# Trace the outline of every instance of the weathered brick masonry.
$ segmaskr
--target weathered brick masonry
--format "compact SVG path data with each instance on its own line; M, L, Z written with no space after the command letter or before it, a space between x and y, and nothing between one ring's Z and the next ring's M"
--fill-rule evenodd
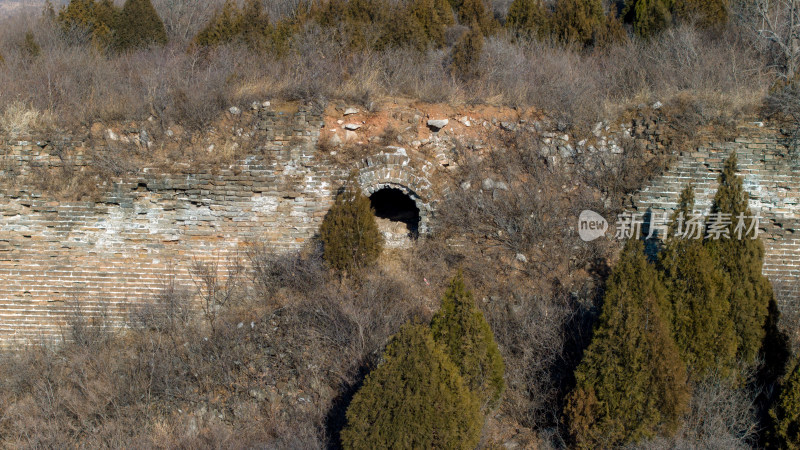
M800 157L795 153L789 151L780 133L774 129L752 125L739 127L735 142L710 144L682 154L671 169L656 179L635 196L634 205L641 211L651 210L657 214L675 209L680 191L690 182L695 187L696 211L707 215L718 186L718 177L725 159L732 151L737 153L740 173L744 179L744 186L750 196L750 205L753 212L760 211L761 237L765 246L765 258L764 273L773 281L781 310L797 312L800 281L800 176Z
M256 126L264 136L263 150L228 167L180 173L142 169L135 175L114 180L98 202L59 202L25 181L39 169L69 164L79 167L89 164L77 151L64 160L61 148L82 148L82 142L39 142L32 137L0 141L0 238L0 344L59 338L77 304L86 315L105 314L111 323L124 325L131 307L151 299L170 283L192 290L191 266L194 260L218 262L223 272L228 258L241 257L252 242L265 243L277 249L299 248L314 236L337 190L352 169L356 169L365 194L386 187L398 188L414 199L420 211L422 232L428 230L445 178L435 152L428 156L414 150L390 147L349 167L335 164L316 146L324 122L320 113L305 108L296 113L283 114L268 110L260 110ZM800 199L800 161L782 145L780 134L773 129L750 126L741 128L736 142L707 145L681 155L672 168L634 197L634 205L641 210L672 210L680 191L690 180L696 188L698 209L708 210L725 156L736 150L753 208L761 211L767 257L764 271L777 283L784 310L797 308L797 283L800 273L800 235L797 231ZM665 145L660 133L637 130L634 122L634 135L645 137L649 146Z
M349 169L336 167L317 154L316 145L322 123L322 117L305 110L294 114L262 113L258 126L269 134L264 151L232 166L200 173L162 173L143 169L137 176L116 180L98 202L58 202L29 186L8 179L0 192L0 344L43 339L59 339L77 305L87 317L103 313L111 324L124 324L132 305L151 299L169 283L191 289L190 268L194 260L218 262L224 279L227 258L242 257L249 243L262 242L280 249L298 248L312 238ZM386 186L397 187L410 195L421 209L423 227L427 225L433 192L426 178L434 166L421 157L399 149L390 149L360 162L359 179L367 193ZM65 164L52 148L81 145L74 142L48 143L19 139L2 143L3 176L14 173L20 181L34 167L49 167ZM79 156L68 162L79 166L86 163Z

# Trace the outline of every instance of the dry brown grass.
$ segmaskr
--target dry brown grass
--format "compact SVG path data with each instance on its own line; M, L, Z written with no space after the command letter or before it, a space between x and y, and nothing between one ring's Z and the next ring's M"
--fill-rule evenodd
M162 292L145 305L131 310L129 330L117 331L105 327L102 319L88 319L77 308L66 331L67 342L55 347L30 347L0 354L0 446L22 447L177 448L318 448L338 444L336 433L341 427L347 402L367 371L375 365L389 337L406 321L430 319L427 301L406 279L407 271L372 269L357 284L345 283L330 275L317 253L281 255L256 247L249 257L254 270L249 278L218 277L217 267L199 266L194 269L201 298L212 297L207 308L199 312L191 301L195 292L183 291L167 283Z
M8 104L0 117L0 130L11 136L28 134L40 128L45 127L53 122L53 118L47 113L44 114L37 110L28 106L20 101L15 101Z
M518 42L501 33L486 40L477 76L465 84L448 72L450 53L448 48L421 53L408 49L353 52L338 43L331 31L309 23L293 37L288 55L257 54L236 45L206 51L186 50L185 39L175 38L167 47L105 57L89 46L68 42L53 25L35 15L5 21L0 34L0 51L7 61L0 68L0 107L19 101L37 110L51 113L65 126L102 121L156 118L165 126L175 123L194 128L205 128L230 105L246 106L255 99L341 99L366 106L383 97L408 97L428 102L467 103L492 103L516 106L537 106L567 126L583 129L600 119L608 118L638 103L665 102L679 94L705 98L708 104L721 111L758 106L771 80L763 56L735 25L714 36L686 27L675 28L649 41L634 40L600 51L587 52L547 42ZM31 28L43 52L32 61L19 46L23 35ZM197 24L174 26L192 30ZM197 22L203 14L185 19ZM173 31L177 37L189 31Z

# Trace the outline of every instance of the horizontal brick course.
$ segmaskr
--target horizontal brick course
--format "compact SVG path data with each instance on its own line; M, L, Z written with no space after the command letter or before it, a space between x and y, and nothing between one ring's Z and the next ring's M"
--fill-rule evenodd
M788 150L778 130L767 127L740 127L739 132L743 135L731 143L717 143L700 147L696 151L683 153L669 170L655 179L634 197L634 204L640 212L648 209L674 211L680 191L690 182L695 186L696 208L699 213L705 214L709 212L718 184L718 177L724 161L733 150L737 155L740 175L744 178L744 186L750 197L751 210L760 212L762 233L765 250L765 261L763 271L774 283L781 309L795 311L800 307L798 293L792 286L798 285L800 273L800 157Z
M262 154L250 156L231 167L219 168L211 173L162 173L154 169L143 169L136 176L114 180L98 202L61 202L16 181L31 171L32 163L55 166L64 162L48 153L58 147L80 148L83 143L24 140L0 142L0 174L7 178L0 191L0 344L60 338L77 306L89 317L103 315L112 326L123 326L132 307L155 298L168 283L190 291L195 286L189 272L193 261L219 262L223 272L228 258L244 258L250 243L265 243L279 250L296 249L313 239L337 189L349 175L349 169L336 166L315 151L322 120L321 115L303 112L291 115L262 110L257 126L268 133ZM364 191L368 193L389 185L402 189L418 203L425 228L432 209L433 189L423 174L434 164L420 154L392 151L372 156L357 168ZM86 164L79 151L70 164Z

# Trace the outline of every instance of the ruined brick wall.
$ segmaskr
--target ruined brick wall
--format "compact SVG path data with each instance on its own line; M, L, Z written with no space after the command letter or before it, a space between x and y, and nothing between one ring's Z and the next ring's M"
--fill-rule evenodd
M697 213L708 214L718 186L718 178L725 160L732 151L737 154L740 174L744 179L744 186L750 197L750 206L753 212L758 211L762 217L760 234L765 246L765 263L763 271L774 283L780 307L784 311L797 312L800 289L800 218L800 157L788 149L782 135L776 130L756 123L738 127L735 142L715 143L681 153L669 171L655 179L634 197L634 206L641 211L651 210L656 214L674 211L680 192L689 182L695 187Z
M257 126L268 133L264 150L233 165L194 173L165 173L144 169L135 176L114 180L98 202L60 202L22 182L32 169L67 164L89 164L78 155L66 163L58 155L57 148L81 146L76 142L40 142L20 139L2 142L0 168L6 179L0 191L0 344L36 340L59 339L77 307L86 316L104 315L108 324L124 326L133 306L153 299L171 282L179 288L193 289L194 283L189 271L194 261L217 262L223 279L229 258L244 258L249 244L263 243L278 249L299 248L312 239L334 196L352 168L339 167L318 154L317 144L322 118L307 111L286 115L269 112L260 114ZM431 187L425 176L432 166L419 155L408 155L404 149L389 149L358 164L359 178L366 193L384 186L397 186L412 196L427 219L431 203Z
M389 146L351 164L334 163L317 144L324 122L320 112L302 108L290 114L266 109L259 111L254 126L263 136L259 151L229 166L201 170L167 171L144 169L109 181L100 198L92 201L59 201L31 182L43 169L71 165L78 169L91 163L78 151L65 158L63 148L82 149L84 143L70 140L41 142L32 137L0 140L0 344L60 338L77 306L85 316L105 315L108 323L124 326L132 308L157 296L168 285L194 290L190 269L194 261L217 262L223 279L228 258L244 258L249 245L260 242L279 250L300 248L313 238L339 187L354 168L366 195L385 187L397 188L413 199L420 211L420 232L434 228L437 203L443 197L447 167L435 153ZM698 208L707 210L716 189L716 180L726 155L736 150L753 207L761 212L766 255L765 273L777 284L782 309L795 309L800 268L800 235L797 231L800 197L800 162L786 149L777 130L755 126L740 127L735 142L708 145L679 155L672 168L632 198L636 209L659 211L674 209L679 192L690 180L696 188ZM567 158L582 151L610 157L623 151L613 139L607 143L599 125L596 131L598 146L582 141L572 144L568 136L542 133L549 159ZM667 146L657 124L635 123L623 125L619 133L644 139L651 149Z

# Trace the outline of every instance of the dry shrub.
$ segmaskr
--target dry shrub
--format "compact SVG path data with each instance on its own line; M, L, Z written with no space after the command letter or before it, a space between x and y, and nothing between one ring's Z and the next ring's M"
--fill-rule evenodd
M14 101L7 105L0 118L0 127L7 135L23 135L29 133L42 124L45 120L42 114L37 110L29 107L23 103L18 101Z
M594 187L578 176L574 176L563 166L542 155L539 137L536 131L521 130L514 132L500 132L493 145L494 151L480 157L465 149L460 150L458 165L464 170L458 174L458 183L463 187L443 201L437 213L437 231L445 239L470 237L482 247L481 254L499 259L498 264L510 264L503 257L522 255L531 262L524 267L526 273L539 279L541 288L549 289L553 280L566 276L569 271L590 264L596 249L596 243L583 244L570 229L582 209L592 209L599 212L606 211Z
M449 74L450 49L364 51L347 49L334 31L309 22L291 39L286 57L254 52L238 44L202 51L186 50L186 40L210 12L208 7L187 8L193 1L160 0L157 5L174 40L165 47L111 56L100 55L91 45L76 43L62 36L56 26L37 15L5 20L0 36L0 51L6 60L0 72L0 107L19 100L40 111L49 111L65 126L100 120L142 119L154 114L163 124L184 123L192 127L205 127L228 106L273 97L285 99L342 99L368 106L379 96L403 96L430 102L485 102L509 105L533 105L546 111L565 126L583 129L639 102L666 101L680 92L706 99L710 112L719 113L759 104L769 82L762 55L735 25L715 36L685 27L674 28L648 41L633 40L590 53L548 42L518 41L502 33L487 38L480 59L478 75L464 82ZM28 29L36 29L41 55L32 61L10 43L20 41ZM295 3L288 1L270 6L280 15Z
M185 291L168 279L159 295L131 311L128 330L116 330L90 318L77 307L65 334L65 342L55 347L34 346L0 354L0 439L3 446L41 447L66 446L101 448L145 447L170 448L248 448L268 446L278 448L317 448L336 444L348 401L366 373L376 365L388 338L409 320L428 320L431 312L424 306L426 299L408 283L403 272L387 273L377 268L366 272L358 284L344 283L322 271L319 255L275 255L263 249L253 259L254 286L237 278L237 288L228 293L227 274L237 270L206 265L195 269L200 293L217 306L212 317L202 313L195 300L198 293ZM280 291L286 300L277 306L271 296Z
M506 367L507 390L501 407L502 411L524 426L536 429L558 426L560 413L560 392L565 379L559 379L570 369L565 366L565 349L567 345L565 329L575 311L575 306L562 296L537 296L522 292L510 292L499 301L492 301L483 306L488 320L495 334L496 339L502 351Z
M800 149L800 83L796 82L781 86L777 86L770 94L767 98L765 104L765 113L771 117L779 119L786 127L782 130L787 137L787 147L797 154L798 149Z
M711 378L694 387L689 412L684 419L683 423L674 436L667 438L660 437L638 444L634 448L651 449L673 449L706 448L747 449L754 448L758 443L759 424L757 414L755 395L747 388L732 386L729 381Z
M773 289L775 293L775 299L781 310L778 326L781 331L785 333L788 338L792 350L797 351L800 347L800 313L794 305L797 305L800 298L800 280L795 279L793 280L784 279L773 281Z
M325 271L322 262L321 250L320 246L315 246L309 255L302 252L283 254L275 252L265 245L255 245L249 250L248 255L253 271L253 284L261 298L274 303L281 304L286 301L285 297L299 292L303 297L307 297L320 288L325 278ZM276 296L282 295L285 300L276 302Z
M585 153L576 158L577 169L579 177L588 185L602 193L604 200L604 212L613 217L626 205L630 195L641 189L647 181L660 174L667 168L671 153L667 148L656 151L649 151L640 144L631 139L625 139L620 142L621 153L617 154L599 153Z
M549 435L548 440L560 441L559 420L563 397L582 350L589 341L591 325L608 261L613 251L613 243L599 241L584 243L571 229L582 209L606 212L599 190L581 169L579 160L556 163L541 155L540 136L534 131L521 129L514 132L503 132L494 137L492 152L481 155L466 148L458 148L460 172L456 175L454 192L440 203L437 213L436 242L454 242L453 246L443 249L428 241L418 255L422 267L461 266L476 291L485 295L480 304L494 332L505 361L508 387L501 410L515 422Z

